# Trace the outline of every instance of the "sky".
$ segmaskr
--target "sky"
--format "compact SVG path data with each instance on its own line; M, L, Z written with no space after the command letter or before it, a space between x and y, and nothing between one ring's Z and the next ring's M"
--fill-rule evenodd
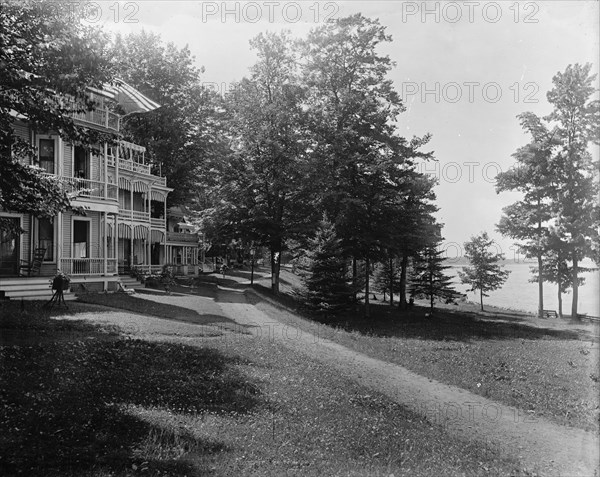
M463 2L413 1L279 1L249 2L140 1L136 2L96 2L100 7L89 17L90 23L103 24L109 31L125 33L146 30L159 33L164 41L189 47L199 67L204 67L203 83L224 92L229 85L245 76L256 59L248 41L261 32L287 30L300 38L330 18L339 18L360 12L365 16L378 19L392 37L391 43L381 45L381 53L387 54L396 64L389 74L407 109L398 119L399 133L407 137L431 133L432 139L424 149L434 151L437 162L420 165L421 171L437 177L438 218L443 224L444 246L450 259L462 255L464 242L485 229L508 259L520 259L511 239L504 238L494 230L504 207L519 199L519 193L495 194L494 177L514 164L513 153L528 141L515 116L528 110L543 116L551 111L546 97L554 75L574 63L593 63L593 73L599 73L599 3L595 1L467 1Z

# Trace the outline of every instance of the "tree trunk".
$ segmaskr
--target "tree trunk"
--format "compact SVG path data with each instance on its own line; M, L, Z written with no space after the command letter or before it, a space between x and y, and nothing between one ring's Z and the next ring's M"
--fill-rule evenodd
M370 261L368 257L365 257L365 294L364 317L366 318L370 318L370 312L369 289L370 267Z
M408 260L408 257L405 253L402 257L401 266L401 270L399 292L399 307L404 310L407 308L406 291L406 280Z
M352 284L354 292L353 293L354 304L357 305L358 300L357 297L358 293L357 286L357 277L358 273L357 268L357 261L355 256L353 256L352 261Z
M580 321L580 319L577 312L578 312L578 260L575 249L573 250L572 267L572 301L571 316L571 320Z
M393 306L393 302L394 282L394 278L393 259L389 257L390 278L390 286L389 291L390 297L389 295L390 306Z
M538 317L543 319L543 311L544 307L543 298L543 277L542 272L543 268L542 255L538 254L537 258L538 264Z
M429 274L429 282L430 302L430 312L432 316L433 314L434 306L434 302L433 283L433 275L430 269Z
M480 288L480 301L481 311L484 311L483 300L483 292Z
M561 284L559 279L558 288L558 314L559 318L562 318L563 316L562 305L562 301Z
M273 293L277 295L279 292L279 284L281 253L281 245L277 245L271 248L271 288Z

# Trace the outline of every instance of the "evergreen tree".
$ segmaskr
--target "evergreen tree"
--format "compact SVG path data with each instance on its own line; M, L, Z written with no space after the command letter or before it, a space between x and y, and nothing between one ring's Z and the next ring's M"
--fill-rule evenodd
M388 259L378 264L375 271L374 278L374 288L379 292L384 294L384 300L385 302L387 292L389 296L390 305L393 305L393 297L394 293L398 293L400 289L400 275L401 269L396 262L398 262L393 257L389 257Z
M488 296L486 292L498 289L502 286L508 277L511 271L505 271L497 262L504 259L503 254L491 252L490 248L493 244L493 240L489 238L487 232L482 232L479 236L471 237L470 241L464 243L465 255L468 259L471 265L470 267L463 267L462 272L458 271L461 282L471 286L470 291L475 291L479 289L481 309L483 312L483 297Z
M407 140L397 134L396 118L405 108L387 75L394 65L389 57L379 53L380 46L392 40L378 20L372 20L357 14L331 21L311 31L304 43L306 61L303 68L304 80L307 87L306 110L312 141L310 147L315 169L319 171L320 189L320 204L330 217L335 217L336 227L345 249L354 262L364 261L366 269L370 271L370 264L391 248L393 242L390 211L401 212L398 203L412 186L406 175L414 158L432 156L417 150L429 141L429 136ZM365 300L364 315L369 317L369 272L364 281Z
M330 314L340 311L351 304L352 294L352 288L348 283L346 262L340 240L337 236L333 224L325 217L321 222L314 238L309 241L309 248L307 252L308 266L307 274L304 278L305 292L305 304L312 310L319 313Z
M439 242L429 245L414 257L411 274L410 287L410 296L424 296L430 300L430 309L432 314L434 309L434 300L437 298L442 299L447 303L453 303L458 293L451 286L452 278L446 275L444 271L451 267L444 265L445 257L442 256L445 251L437 249Z

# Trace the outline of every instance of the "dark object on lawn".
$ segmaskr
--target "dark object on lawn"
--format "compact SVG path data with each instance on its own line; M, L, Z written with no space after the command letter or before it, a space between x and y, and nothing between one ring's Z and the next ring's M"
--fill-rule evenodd
M557 312L553 310L543 310L543 317L546 318L558 318Z
M70 278L66 275L59 271L57 275L53 278L52 283L52 290L54 290L54 293L50 301L43 306L51 310L56 303L60 306L61 302L67 309L68 307L64 299L64 290L68 289L70 284Z

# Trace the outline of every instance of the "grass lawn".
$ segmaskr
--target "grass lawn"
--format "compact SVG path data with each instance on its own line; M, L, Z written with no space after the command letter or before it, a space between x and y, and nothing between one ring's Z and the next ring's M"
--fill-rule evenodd
M474 444L457 440L435 425L378 394L361 387L322 364L270 340L246 335L234 335L235 346L223 339L186 339L185 335L154 336L152 341L120 335L115 327L99 326L76 320L78 314L93 309L98 317L98 307L75 303L66 311L53 312L53 318L33 304L22 314L16 303L0 303L0 406L0 475L86 476L105 477L111 476L284 475L409 475L413 476L506 475L535 475L519 468L485 443ZM194 324L180 323L179 328L194 333ZM158 321L148 317L148 330ZM106 295L106 304L119 295Z
M373 357L399 364L421 375L463 388L489 398L521 409L533 416L543 416L560 424L591 430L598 430L600 413L599 357L598 328L593 325L582 325L583 332L576 329L548 329L533 327L523 317L503 322L483 319L474 314L439 311L432 317L425 317L426 309L417 307L411 311L403 311L381 304L372 304L372 317L366 321L357 313L349 313L327 323L319 323L282 310L274 311L273 307L253 299L256 305L267 313L276 314L278 320L298 327ZM288 295L276 298L288 307L295 303ZM260 292L270 295L269 291L260 286Z

